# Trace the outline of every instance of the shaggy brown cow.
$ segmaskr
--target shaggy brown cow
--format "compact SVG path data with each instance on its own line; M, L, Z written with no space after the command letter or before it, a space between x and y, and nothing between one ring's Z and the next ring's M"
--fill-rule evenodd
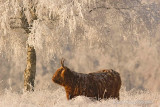
M64 86L66 93L67 99L71 99L75 97L76 96L83 95L89 97L95 98L98 100L105 98L117 98L119 101L119 92L121 85L121 79L119 73L111 69L109 70L103 70L96 72L87 74L79 73L72 71L64 65L64 59L62 59L61 62L61 66L55 73L52 78L53 82L54 82L60 85Z

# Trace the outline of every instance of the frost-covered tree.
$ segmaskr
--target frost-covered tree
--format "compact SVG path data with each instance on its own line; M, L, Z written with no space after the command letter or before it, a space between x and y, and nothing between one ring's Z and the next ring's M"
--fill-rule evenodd
M144 0L74 0L4 0L0 2L1 7L0 10L0 20L1 24L0 29L0 55L12 62L19 64L27 60L26 53L27 48L33 50L34 55L37 55L37 60L42 61L38 63L37 68L40 69L40 63L48 62L47 66L53 66L52 70L56 69L56 62L62 57L68 58L68 63L73 68L80 72L84 71L89 72L105 68L112 68L120 72L122 75L125 86L129 89L134 87L142 89L145 88L149 88L150 82L147 82L148 76L153 74L149 72L151 68L155 72L160 69L158 67L159 61L159 57L158 47L160 46L159 41L159 36L160 18L159 14L160 10L158 3L145 4ZM150 66L150 63L154 62L155 60L156 64ZM17 67L14 72L20 72ZM53 61L55 65L50 65L51 61ZM44 77L36 77L39 80ZM36 71L34 65L34 72ZM50 78L48 76L43 78Z

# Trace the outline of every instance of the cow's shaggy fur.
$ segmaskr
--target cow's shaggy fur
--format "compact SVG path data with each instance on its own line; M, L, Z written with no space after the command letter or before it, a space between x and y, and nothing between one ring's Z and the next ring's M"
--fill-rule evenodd
M103 70L96 72L87 74L79 73L76 72L71 70L62 64L65 62L62 60L61 62L62 66L56 71L52 78L53 82L54 82L60 85L64 86L66 93L67 99L71 99L77 96L82 95L89 97L96 98L97 100L105 98L117 98L119 101L119 92L121 85L121 79L119 73L111 69L109 70Z

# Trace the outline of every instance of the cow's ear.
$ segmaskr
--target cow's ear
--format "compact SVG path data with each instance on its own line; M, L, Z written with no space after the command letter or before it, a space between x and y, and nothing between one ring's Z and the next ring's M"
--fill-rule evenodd
M64 69L61 73L61 77L64 78L64 75L65 71Z
M61 61L61 65L64 69L64 60L66 59L62 58Z

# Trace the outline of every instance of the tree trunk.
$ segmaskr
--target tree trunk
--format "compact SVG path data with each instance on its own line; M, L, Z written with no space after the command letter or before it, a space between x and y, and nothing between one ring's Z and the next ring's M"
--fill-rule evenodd
M36 52L33 46L29 46L28 44L27 55L27 64L24 74L24 87L25 91L34 91L34 83L36 71Z
M27 64L24 74L24 90L27 91L34 91L34 83L36 71L36 52L34 48L34 46L30 46L28 43L27 52ZM22 28L25 30L28 35L29 38L29 35L31 32L29 28L31 28L31 27L33 23L33 21L37 19L37 17L35 13L36 13L36 10L34 4L32 0L30 0L27 2L28 4L27 3L28 7L30 8L26 8L27 6L22 8L21 13ZM24 10L27 10L25 9L29 9L30 19L27 20L27 18Z

